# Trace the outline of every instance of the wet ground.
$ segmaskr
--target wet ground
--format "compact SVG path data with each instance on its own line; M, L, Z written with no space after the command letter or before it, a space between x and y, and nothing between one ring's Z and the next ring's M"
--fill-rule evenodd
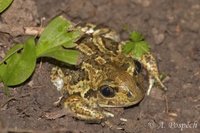
M106 132L132 133L141 132L148 132L157 133L162 132L166 133L171 132L176 133L180 132L187 133L185 132L195 133L200 132L200 38L200 1L198 0L143 0L78 0L75 1L71 0L37 0L33 1L29 0L25 1L15 0L9 9L1 15L0 22L0 57L3 58L7 50L16 43L25 42L28 36L24 35L20 35L22 29L19 27L32 26L41 26L40 19L44 17L47 19L41 25L46 25L52 18L59 15L63 15L74 23L93 22L114 28L120 33L122 40L127 39L130 31L139 31L145 36L145 40L149 42L153 54L156 58L160 72L164 72L168 75L164 82L168 89L166 93L157 89L153 89L150 96L146 96L138 105L118 111L120 117L111 120L117 125L123 128L123 130L112 130L101 124L88 124L82 121L71 118L73 117L66 116L53 120L49 120L44 117L45 113L61 110L51 104L58 99L59 94L50 81L49 75L53 65L45 59L39 59L36 69L32 77L26 82L20 86L9 88L12 97L7 97L4 91L3 84L0 84L0 132L6 133L25 132L95 132L101 133ZM118 119L121 117L127 119L127 122L123 122Z

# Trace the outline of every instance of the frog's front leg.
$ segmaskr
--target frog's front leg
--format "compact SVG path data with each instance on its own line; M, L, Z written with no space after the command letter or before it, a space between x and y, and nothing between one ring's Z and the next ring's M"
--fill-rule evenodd
M74 118L75 117L79 119L86 120L99 120L103 119L107 117L114 117L114 115L113 114L106 111L103 111L100 107L96 107L94 108L90 105L93 103L88 103L90 102L84 100L83 98L78 95L74 95L76 94L72 95L66 98L64 102L64 108L70 108L74 114Z
M144 67L148 72L149 76L149 87L147 91L147 95L149 95L155 81L160 85L162 89L167 90L167 89L161 81L160 77L159 76L157 65L155 60L152 54L150 53L146 53L148 54L144 54L141 59L140 61Z

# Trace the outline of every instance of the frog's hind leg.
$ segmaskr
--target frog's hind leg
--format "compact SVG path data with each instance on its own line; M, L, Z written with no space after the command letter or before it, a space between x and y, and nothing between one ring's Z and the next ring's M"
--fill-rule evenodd
M108 112L102 110L100 107L94 108L90 106L90 103L88 103L84 100L78 95L72 95L68 97L64 102L64 108L70 108L74 114L74 118L75 117L82 120L89 120L93 121L104 119L106 117L113 117L114 115Z
M155 81L160 85L162 89L167 90L167 89L161 81L160 77L159 76L158 70L155 59L154 58L151 53L146 53L148 54L144 54L140 62L141 62L144 67L148 72L149 76L149 87L147 91L147 95L149 95L151 90L153 86Z

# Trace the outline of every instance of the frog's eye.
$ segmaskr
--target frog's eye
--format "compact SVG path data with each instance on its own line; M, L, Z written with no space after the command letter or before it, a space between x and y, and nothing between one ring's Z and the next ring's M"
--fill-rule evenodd
M99 88L102 95L106 97L114 97L115 93L115 90L111 87L107 85L104 85Z

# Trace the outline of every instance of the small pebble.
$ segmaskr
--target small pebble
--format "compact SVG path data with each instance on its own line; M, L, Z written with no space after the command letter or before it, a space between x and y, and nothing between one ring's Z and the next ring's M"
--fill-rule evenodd
M159 33L158 29L154 28L152 30L152 35L153 33L154 37L155 44L160 44L164 41L165 37L166 36L162 33Z
M164 41L165 37L166 36L162 33L155 35L154 38L155 44L160 44Z
M150 0L131 0L134 2L141 5L141 6L145 7L149 7L149 6L151 2Z
M188 89L192 88L192 84L190 83L185 83L187 84L183 84L182 87L184 89Z

